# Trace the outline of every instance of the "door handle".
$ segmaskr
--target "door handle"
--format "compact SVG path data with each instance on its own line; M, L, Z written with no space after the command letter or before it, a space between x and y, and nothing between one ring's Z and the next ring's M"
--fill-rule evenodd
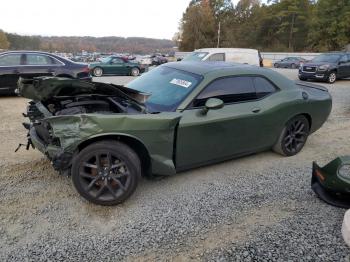
M255 113L259 113L261 110L261 108L255 108L251 110L253 111L251 112Z

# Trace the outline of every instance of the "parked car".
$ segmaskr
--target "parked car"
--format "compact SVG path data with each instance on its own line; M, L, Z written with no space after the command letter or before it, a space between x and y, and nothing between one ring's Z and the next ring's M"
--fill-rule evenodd
M318 166L316 162L313 163L312 178L311 186L313 190L318 196L320 198L327 203L335 206L350 209L350 156L343 156L335 159L323 167Z
M350 77L350 53L342 52L336 52L330 53L322 54L316 57L299 68L299 79L304 81L310 79L320 80L327 82L331 84L335 82L337 79Z
M90 83L74 80L54 78L20 82L19 89L21 95L32 100L29 104L26 115L32 123L24 125L29 131L28 147L32 144L52 161L54 168L63 173L71 174L76 189L84 198L97 204L112 205L124 202L134 191L142 174L173 175L180 171L270 149L285 156L293 156L303 149L309 135L321 127L330 114L332 103L331 97L326 88L313 84L300 84L286 78L275 71L254 66L224 63L175 62L159 66L124 86L94 82Z
M128 58L117 56L108 56L110 57L101 58L99 62L89 64L89 67L92 75L98 77L105 75L128 75L137 76L141 73L145 72L146 66L136 61L127 59Z
M156 65L157 66L168 62L168 59L165 57L161 55L155 55L151 56L152 61L152 65Z
M275 68L290 68L294 69L299 68L301 64L303 64L307 62L307 60L301 57L287 57L275 62L274 65Z
M259 51L254 49L232 48L205 48L203 49L198 49L184 57L181 61L219 61L234 62L239 63L259 66L263 67L263 61Z
M17 87L18 78L31 78L41 76L53 76L73 78L77 78L85 80L90 80L91 78L87 64L80 64L53 54L44 52L28 51L12 51L0 53L0 94L14 94L14 92Z

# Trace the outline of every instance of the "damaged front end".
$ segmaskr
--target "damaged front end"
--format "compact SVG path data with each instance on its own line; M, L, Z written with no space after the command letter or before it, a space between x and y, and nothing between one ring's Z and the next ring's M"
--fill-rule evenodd
M156 173L175 173L175 167L172 159L173 155L174 132L180 117L178 113L169 113L153 114L149 113L143 103L148 95L120 86L102 83L89 83L77 80L57 78L39 78L32 80L20 80L18 94L31 99L24 116L29 118L30 122L23 125L28 129L28 149L31 145L46 155L52 162L54 168L64 174L69 174L73 159L80 149L81 145L91 140L107 137L112 137L118 139L122 137L128 137L129 141L139 141L147 150L152 163L152 171Z
M335 159L322 168L318 166L314 161L313 165L311 185L313 190L318 196L320 198L327 203L334 206L344 208L350 208L350 156L343 156Z

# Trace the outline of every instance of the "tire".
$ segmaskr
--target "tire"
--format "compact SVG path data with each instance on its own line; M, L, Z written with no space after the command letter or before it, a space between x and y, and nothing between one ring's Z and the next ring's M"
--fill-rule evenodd
M307 79L307 78L299 76L299 80L304 81L308 80Z
M327 81L330 85L331 84L335 83L337 79L337 75L335 71L331 71L333 72L330 72L329 77L328 75Z
M135 67L131 69L131 76L136 76L134 77L139 76L140 72L139 68Z
M296 69L296 65L295 64L291 64L291 67L292 69Z
M306 117L302 115L298 115L287 122L280 135L276 143L273 148L273 151L280 154L284 156L291 156L295 155L301 151L305 144L309 135L310 129L310 125Z
M280 66L278 64L274 64L274 68L278 68Z
M103 69L99 67L95 67L93 70L93 75L96 77L101 77L103 74Z
M80 195L87 200L95 204L108 206L120 204L130 197L136 188L141 176L141 166L140 161L137 155L130 147L123 143L111 140L97 142L90 145L85 148L74 158L71 173L74 186Z

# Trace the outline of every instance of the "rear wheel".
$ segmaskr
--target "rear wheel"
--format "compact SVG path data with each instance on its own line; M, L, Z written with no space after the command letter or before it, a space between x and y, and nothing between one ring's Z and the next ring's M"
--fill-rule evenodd
M327 79L327 82L331 84L335 83L335 82L337 78L336 71L335 73L334 71L330 73Z
M132 68L131 71L131 75L134 76L139 76L140 72L140 70L136 67L134 68Z
M295 155L301 151L305 144L307 140L309 133L310 126L308 121L304 115L300 115L295 117L288 121L283 129L277 142L273 148L274 151L282 155L287 156L291 156Z
M103 69L99 67L97 67L93 69L93 74L95 77L99 77L103 75Z
M82 150L73 161L72 170L72 178L74 186L80 195L89 201L101 205L115 205L123 202L133 193L136 188L141 175L141 170L140 161L135 152L128 146L122 143L114 141L104 141L91 144Z

